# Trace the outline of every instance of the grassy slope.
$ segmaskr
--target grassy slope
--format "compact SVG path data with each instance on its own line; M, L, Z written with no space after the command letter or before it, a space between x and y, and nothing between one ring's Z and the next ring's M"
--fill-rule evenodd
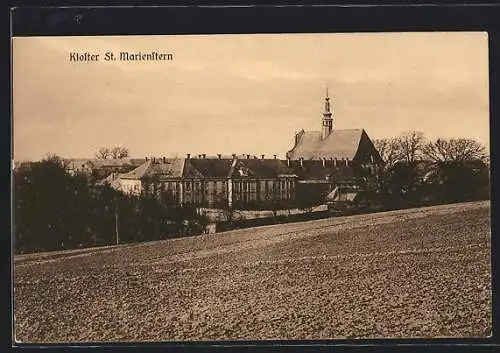
M51 253L20 256L15 259L15 307L17 340L28 342L142 340L293 339L464 336L486 336L491 332L490 220L488 203L470 203L338 218L241 230L211 235L149 243L61 253Z

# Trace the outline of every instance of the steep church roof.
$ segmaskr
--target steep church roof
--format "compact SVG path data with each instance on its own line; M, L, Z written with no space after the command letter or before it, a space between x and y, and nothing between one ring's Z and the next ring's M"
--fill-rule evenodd
M305 160L327 158L348 159L353 160L358 151L361 139L365 131L362 129L347 129L341 130L333 129L325 139L322 139L322 131L302 131L297 134L296 139L295 146L287 153L287 157L293 160L304 158Z

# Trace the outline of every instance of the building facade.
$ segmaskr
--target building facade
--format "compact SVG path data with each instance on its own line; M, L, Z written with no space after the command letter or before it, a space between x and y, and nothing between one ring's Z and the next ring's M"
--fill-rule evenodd
M296 176L284 161L275 158L271 159L258 158L248 155L244 158L235 157L229 158L203 156L196 158L189 156L185 158L150 158L143 164L130 172L118 175L109 180L109 184L125 193L138 196L142 194L169 197L176 203L180 205L192 205L217 208L228 206L238 208L256 208L260 206L291 203L295 198Z

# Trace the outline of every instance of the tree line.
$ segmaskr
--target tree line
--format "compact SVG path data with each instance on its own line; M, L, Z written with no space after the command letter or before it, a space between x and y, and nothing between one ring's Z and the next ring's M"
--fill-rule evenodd
M129 157L130 153L130 152L127 148L118 146L117 146L110 148L104 147L100 148L95 154L96 159L123 159Z
M33 164L29 169L21 169L14 172L13 184L14 208L14 225L13 240L15 253L24 253L70 249L82 247L98 246L163 239L201 233L205 221L203 216L198 215L195 208L190 206L179 206L167 195L163 195L159 198L143 195L139 197L129 196L117 191L106 185L97 185L84 175L69 175L61 158L52 155L41 161Z
M377 190L383 204L388 208L396 208L487 199L489 198L489 159L485 146L473 139L461 138L427 140L422 132L414 131L408 131L396 137L374 140L374 144L384 162L376 171L377 183Z

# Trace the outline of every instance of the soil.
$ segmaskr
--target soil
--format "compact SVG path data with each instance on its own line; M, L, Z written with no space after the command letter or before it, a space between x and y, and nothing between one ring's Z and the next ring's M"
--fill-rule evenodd
M30 343L141 341L288 340L354 338L483 337L491 335L491 242L489 202L476 202L387 212L260 227L172 240L61 252L17 256L14 260L14 291L15 337L17 342Z

